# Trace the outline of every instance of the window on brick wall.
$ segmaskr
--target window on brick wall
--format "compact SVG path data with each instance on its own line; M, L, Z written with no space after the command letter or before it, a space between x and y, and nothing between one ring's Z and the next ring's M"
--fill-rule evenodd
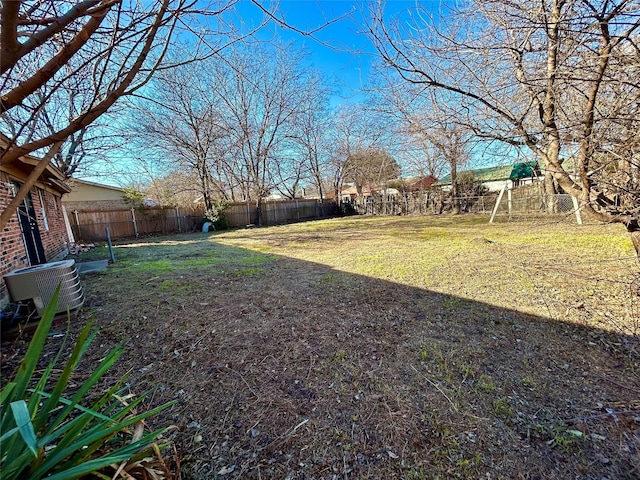
M39 201L41 208L41 213L42 217L43 225L46 231L49 231L49 226L47 216L47 210L44 199L46 194L42 189L39 188L37 189Z

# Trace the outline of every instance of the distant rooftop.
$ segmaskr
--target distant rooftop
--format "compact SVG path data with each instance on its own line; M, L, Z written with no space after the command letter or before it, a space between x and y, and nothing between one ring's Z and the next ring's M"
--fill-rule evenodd
M458 172L458 175L465 172L471 173L477 181L484 182L511 180L538 176L537 169L537 162L533 161L527 162L520 162L513 164L475 169ZM451 185L451 176L449 173L434 185Z

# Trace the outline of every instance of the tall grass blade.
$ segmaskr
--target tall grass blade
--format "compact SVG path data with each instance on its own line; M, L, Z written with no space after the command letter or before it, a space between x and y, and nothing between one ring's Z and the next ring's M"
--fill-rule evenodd
M59 284L53 295L51 300L45 309L30 343L27 351L18 369L15 380L16 385L14 393L14 398L22 398L31 381L54 317L60 291L60 286Z
M37 441L34 429L26 402L23 400L19 400L11 403L11 408L17 427L22 438L27 446L32 452L34 456L37 456Z

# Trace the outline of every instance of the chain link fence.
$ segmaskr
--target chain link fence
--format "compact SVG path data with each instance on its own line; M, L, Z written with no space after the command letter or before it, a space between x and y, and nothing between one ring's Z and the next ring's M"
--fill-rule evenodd
M567 194L546 195L542 194L507 194L500 197L498 192L480 196L461 196L454 199L445 192L431 192L418 195L390 195L386 196L378 195L364 198L361 202L356 199L346 202L358 214L379 215L424 215L450 213L458 207L461 213L468 213L486 215L491 215L495 209L496 218L501 219L506 218L510 219L538 217L544 215L552 214L568 216L575 214L576 204L572 196Z

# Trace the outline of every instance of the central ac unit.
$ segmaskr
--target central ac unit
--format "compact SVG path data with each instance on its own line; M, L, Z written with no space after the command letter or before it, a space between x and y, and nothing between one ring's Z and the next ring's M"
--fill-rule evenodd
M16 302L28 300L33 300L38 315L42 316L45 306L50 302L56 289L60 284L60 294L55 313L65 312L82 306L84 299L84 294L75 265L75 260L60 261L48 263L16 270L3 277L12 301Z

